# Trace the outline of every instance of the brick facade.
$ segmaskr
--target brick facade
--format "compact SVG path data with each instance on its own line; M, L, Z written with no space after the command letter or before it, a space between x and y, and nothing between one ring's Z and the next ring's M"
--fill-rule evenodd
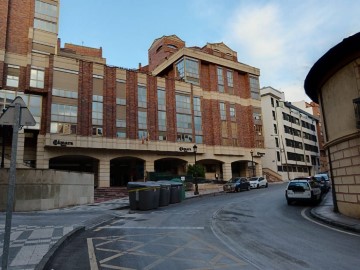
M103 80L104 84L103 88L104 90L103 116L104 117L103 121L104 123L103 128L104 136L108 138L114 138L116 133L116 67L111 67L105 66L104 69L105 69L104 74L105 75Z
M78 114L77 133L82 136L90 136L92 133L92 116L91 112L92 104L93 74L93 62L80 61L79 66L79 88L78 93L79 91L78 108Z
M72 52L80 55L93 57L102 58L102 49L101 47L98 49L89 47L76 45L72 44L66 43L64 45L64 49Z

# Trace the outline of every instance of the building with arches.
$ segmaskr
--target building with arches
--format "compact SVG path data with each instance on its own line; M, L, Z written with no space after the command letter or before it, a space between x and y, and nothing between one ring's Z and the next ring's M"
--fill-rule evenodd
M65 43L63 47L58 36L60 2L56 0L16 0L0 2L0 20L6 23L0 27L0 107L5 108L17 96L22 96L38 123L35 127L24 127L19 135L18 163L34 168L90 172L94 174L96 187L124 186L130 181L143 181L150 172L180 174L186 173L187 165L194 163L193 145L197 145L197 162L205 166L206 178L215 179L215 173L225 180L235 176L250 176L254 164L256 175L262 174L261 157L256 155L252 157L251 152L263 152L264 144L259 84L260 69L238 62L237 53L223 43L208 43L202 47L186 47L185 42L175 35L164 36L154 40L149 49L149 64L135 69L129 69L107 65L101 49ZM4 167L9 166L9 156L11 144L10 128L1 127L2 148Z

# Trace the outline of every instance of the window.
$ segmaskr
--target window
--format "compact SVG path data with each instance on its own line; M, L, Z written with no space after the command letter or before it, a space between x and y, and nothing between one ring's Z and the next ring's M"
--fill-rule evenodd
M166 93L164 90L160 89L157 90L158 102L158 125L159 131L165 131L167 130L166 115Z
M176 94L176 112L178 113L182 113L191 114L191 107L190 96L180 95L181 94Z
M53 88L52 90L52 94L53 96L57 96L67 98L77 99L78 97L78 92L71 91L67 90L57 89Z
M235 109L235 105L231 104L230 107L230 118L232 118L232 120L235 120L236 114Z
M227 70L227 83L228 87L233 87L233 71L229 70Z
M199 65L198 60L185 57L184 57L175 64L176 66L176 75L178 79L182 79L187 82L190 83L199 84Z
M251 76L249 77L250 81L250 84L251 98L255 99L260 100L260 90L258 78L253 76Z
M275 111L272 111L273 120L276 120L276 116Z
M279 146L279 140L276 136L275 141L277 149Z
M57 31L57 27L56 23L42 20L35 18L34 21L34 28L42 30L49 32L56 33Z
M103 135L102 128L103 127L98 127L103 125L103 96L97 95L93 95L92 110L92 119L93 131L93 135L101 136Z
M194 97L193 99L194 115L201 116L201 101L199 97Z
M157 90L158 104L158 110L160 110L165 111L166 109L166 94L165 90L159 89Z
M280 161L280 152L278 150L276 153L277 157L277 161Z
M138 128L141 129L147 129L147 112L145 111L138 111Z
M37 0L35 2L35 13L38 13L52 17L57 17L57 6L55 5L53 5Z
M223 69L221 67L217 67L217 71L218 85L218 91L222 93L224 92L224 86L223 73Z
M177 121L177 128L178 132L185 133L192 133L192 119L191 115L179 114L176 115Z
M18 87L19 83L19 80L20 70L19 66L8 65L7 75L6 80L6 85L12 87Z
M199 97L194 97L193 100L194 119L195 133L195 134L201 137L202 133L202 124L201 107L201 102ZM199 143L198 141L195 142ZM197 141L196 137L195 138Z
M139 84L138 89L138 107L143 108L147 108L147 94L146 87L144 86L140 86Z
M42 70L31 69L30 82L30 86L33 87L40 88L44 88L44 71Z
M220 103L220 116L221 120L226 120L226 114L225 103L221 102Z
M51 126L50 133L72 134L76 134L77 114L78 107L73 105L59 104L53 103L51 106Z
M166 119L166 112L164 111L158 111L158 123L159 131L165 131L167 130Z
M274 126L274 134L277 134L277 125L276 124L272 125Z

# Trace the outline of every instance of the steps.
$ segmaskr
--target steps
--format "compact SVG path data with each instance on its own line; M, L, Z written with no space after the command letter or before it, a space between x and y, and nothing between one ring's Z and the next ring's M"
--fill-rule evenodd
M104 188L96 188L94 191L94 201L95 203L102 202L110 200L117 199L121 198L128 197L128 194L127 187L108 187Z

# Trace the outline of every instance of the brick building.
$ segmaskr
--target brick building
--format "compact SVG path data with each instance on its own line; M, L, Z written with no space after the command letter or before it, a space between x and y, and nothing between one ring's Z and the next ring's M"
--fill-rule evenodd
M106 60L102 56L102 48L92 48L65 43L63 48L58 37L59 0L7 0L0 3L0 107L5 108L17 95L22 97L37 121L36 127L25 127L20 131L17 157L18 163L36 168L94 172L96 186L104 187L125 185L129 180L144 180L149 172L184 174L188 164L194 164L193 146L197 145L197 162L205 166L206 178L214 179L216 173L224 180L236 175L247 176L252 172L250 151L257 153L263 149L263 143L260 96L259 91L259 69L238 62L237 53L222 43L208 44L202 47L186 47L185 42L175 35L161 37L155 40L149 48L149 64L136 70L125 69L106 65ZM5 165L8 166L11 141L11 127L1 127L1 134ZM262 173L261 157L253 156L257 175Z

